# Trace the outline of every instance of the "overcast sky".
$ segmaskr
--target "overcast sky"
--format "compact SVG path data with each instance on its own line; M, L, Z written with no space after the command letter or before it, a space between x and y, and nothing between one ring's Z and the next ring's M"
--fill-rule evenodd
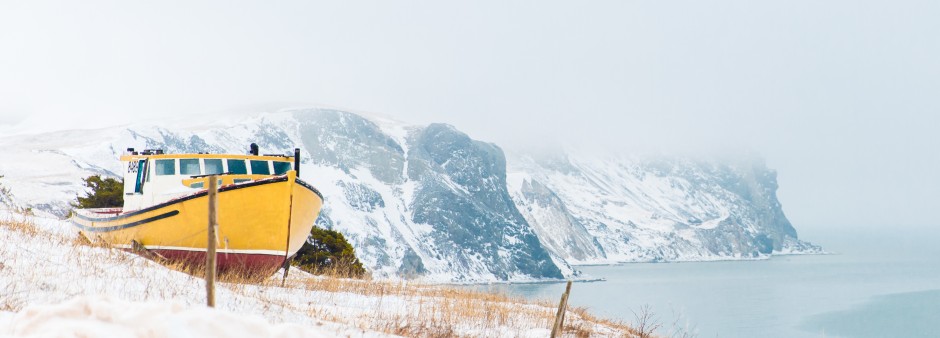
M412 123L447 122L475 137L510 147L552 144L561 139L617 151L656 149L693 151L726 147L756 150L779 172L780 200L797 229L936 226L940 217L940 136L940 1L618 1L475 1L457 5L440 1L231 2L151 1L77 2L5 1L0 4L0 132L9 133L112 124L160 116L180 116L289 105L325 105L381 113Z

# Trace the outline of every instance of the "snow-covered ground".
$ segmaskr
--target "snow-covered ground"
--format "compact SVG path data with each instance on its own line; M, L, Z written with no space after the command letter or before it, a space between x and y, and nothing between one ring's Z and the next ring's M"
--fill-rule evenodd
M302 325L292 323L272 324L262 317L197 306L191 306L179 301L126 301L107 296L81 296L61 303L30 306L17 313L0 312L0 335L19 337L159 337L244 337L248 338L279 337L382 337L388 335L358 330L347 329L334 324Z
M399 334L407 336L472 336L543 337L548 335L555 310L549 305L527 303L502 296L476 293L439 286L414 284L402 281L358 281L316 277L292 270L285 287L280 287L280 273L263 283L219 283L217 290L217 309L205 308L205 287L203 279L170 269L136 255L102 246L83 244L67 222L50 217L27 216L0 209L0 286L0 337L56 336L189 337L383 337ZM580 331L602 336L621 336L627 332L627 327L602 321L580 312L569 312L566 322L571 336Z

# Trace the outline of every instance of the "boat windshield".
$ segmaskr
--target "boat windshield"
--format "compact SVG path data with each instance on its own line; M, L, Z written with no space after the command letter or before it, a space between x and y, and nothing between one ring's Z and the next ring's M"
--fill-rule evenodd
M274 174L277 175L281 175L285 173L291 169L291 163L289 162L279 162L275 161L274 163L273 161Z
M183 175L201 175L201 172L199 163L199 159L180 159L180 173Z
M210 175L215 174L219 174L223 173L223 166L222 159L204 159L205 174Z
M175 165L176 159L160 159L155 161L155 174L159 176L174 175L176 173L175 169Z
M246 165L245 160L228 159L227 161L228 169L228 173L235 174L247 174L247 169Z
M268 161L255 160L251 160L251 170L252 174L257 175L269 175L270 171Z

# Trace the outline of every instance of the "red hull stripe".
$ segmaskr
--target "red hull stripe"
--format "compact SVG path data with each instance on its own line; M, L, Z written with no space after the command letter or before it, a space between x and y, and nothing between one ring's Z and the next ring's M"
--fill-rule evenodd
M283 266L285 260L283 255L250 254L244 253L218 253L216 258L218 271L223 274L232 272L237 273L245 272L248 273L265 273L269 275ZM195 251L160 249L155 249L150 251L152 251L166 258L171 261L178 262L192 266L204 266L206 263L206 251Z

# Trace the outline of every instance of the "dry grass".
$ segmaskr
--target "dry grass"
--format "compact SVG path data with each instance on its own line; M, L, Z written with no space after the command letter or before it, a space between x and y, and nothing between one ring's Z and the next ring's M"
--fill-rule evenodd
M363 308L362 313L367 314L368 318L352 317L332 306L317 306L313 304L306 310L314 317L332 321L356 325L364 329L386 332L405 336L430 337L489 336L513 331L522 332L532 329L545 329L547 334L553 324L557 305L546 302L535 302L505 295L443 285L431 285L401 281L348 279L323 276L291 279L287 287L323 294L318 300L327 304L345 300L349 294L367 297L371 299ZM638 331L623 323L593 316L584 308L569 308L562 334L569 337L589 337L596 336L633 337L638 336Z
M284 288L280 273L273 276L258 276L248 272L225 275L218 285L217 297L231 311L257 311L270 318L288 318L285 313L303 314L311 322L322 320L347 324L358 328L414 337L440 337L520 335L533 330L543 329L547 337L553 323L557 304L534 302L501 294L476 291L466 288L398 281L342 278L326 276L314 276L293 269ZM97 292L87 290L119 290L125 298L144 300L182 299L199 304L204 293L202 273L189 267L169 262L161 262L178 271L189 271L189 277L163 269L155 270L149 260L111 247L107 243L51 233L36 226L26 215L12 219L0 219L0 230L9 237L11 233L23 236L42 239L46 247L34 250L61 250L64 258L38 262L20 262L17 266L37 265L37 272L45 268L65 275L80 271L87 276L99 276L97 281L60 281L56 284L44 281L48 272L29 275L23 280L6 281L2 278L14 264L0 261L0 287L8 291L0 297L0 310L15 311L34 301L31 297L38 293L61 294L65 297ZM562 333L567 337L629 337L644 336L644 332L620 322L595 317L583 308L569 308ZM42 291L43 287L60 289ZM0 238L4 242L16 238Z
M10 311L14 312L22 309L24 305L24 301L20 297L24 291L18 290L16 285L12 282L5 282L2 288L5 292L0 297L0 311ZM6 266L0 263L0 273L5 273Z
M0 280L0 285L3 285L2 289L5 290L0 296L0 311L18 311L22 309L26 303L25 295L26 291L21 288L14 280ZM14 233L32 237L48 235L41 231L34 225L29 217L14 215L7 218L0 219L0 229L6 230L10 233ZM12 275L11 268L12 270L15 262L4 262L0 261L0 276L7 276ZM5 238L2 242L8 243L9 238Z
M10 231L26 235L32 237L37 237L41 236L45 237L49 237L47 233L40 230L33 222L32 218L28 216L19 214L12 214L5 218L0 218L0 227Z

